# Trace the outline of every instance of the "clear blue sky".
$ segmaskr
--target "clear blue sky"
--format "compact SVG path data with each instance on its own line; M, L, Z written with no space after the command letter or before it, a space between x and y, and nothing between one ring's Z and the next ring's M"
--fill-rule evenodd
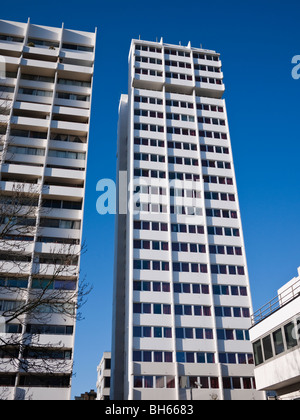
M147 2L138 0L32 1L16 0L1 3L1 19L25 21L30 17L32 23L60 27L63 21L66 28L91 31L98 26L98 38L88 170L84 234L89 249L82 262L82 272L95 287L84 310L85 320L80 322L77 329L75 357L75 374L72 392L73 397L96 386L96 368L104 351L110 350L114 241L114 216L99 216L96 211L96 183L102 178L115 179L118 106L120 94L127 93L127 61L131 38L139 38L154 41L162 36L166 43L187 45L190 40L193 46L216 50L221 53L226 87L226 98L238 186L254 306L255 310L275 296L278 288L297 274L296 270L300 263L299 241L300 235L300 173L299 168L300 146L300 80L296 81L291 76L293 55L300 55L300 38L299 34L300 0L226 0L191 0L187 2L175 0L154 0Z

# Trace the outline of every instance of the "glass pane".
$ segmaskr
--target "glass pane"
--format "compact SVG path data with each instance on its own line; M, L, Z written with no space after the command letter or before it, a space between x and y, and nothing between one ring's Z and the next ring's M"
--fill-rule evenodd
M269 335L262 340L263 344L264 353L265 361L273 357L273 352L272 347L271 338Z
M284 326L284 329L287 346L287 349L289 349L296 346L297 344L296 334L297 334L294 322L290 322L290 323Z
M275 349L275 354L277 355L283 353L285 349L284 350L284 346L282 334L281 328L273 333L273 337Z
M151 376L145 376L144 381L144 387L147 388L153 388L153 377Z
M254 358L255 362L255 366L261 365L263 362L262 348L260 340L253 344Z
M135 376L134 379L134 387L137 388L142 388L143 384L143 378L140 376Z
M164 376L156 376L156 388L164 388Z
M166 377L167 383L167 388L175 388L175 378L172 376L168 376Z

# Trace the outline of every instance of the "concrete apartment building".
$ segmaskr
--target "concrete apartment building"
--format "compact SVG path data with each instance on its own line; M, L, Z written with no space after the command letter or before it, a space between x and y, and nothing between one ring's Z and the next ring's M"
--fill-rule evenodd
M300 287L300 268L298 268L298 276L294 278L278 290L277 297L265 305L253 314L252 320L253 324L250 330L250 336L254 352L255 368L254 372L258 390L276 392L278 400L289 400L300 399Z
M1 58L0 103L1 134L0 151L0 198L1 206L0 295L1 337L0 356L0 399L42 399L65 400L70 399L71 381L81 244L86 172L94 65L96 33L42 26L30 23L23 23L0 20L0 54ZM37 295L40 299L39 304L30 311L16 313L34 300ZM18 215L11 218L12 206L18 200ZM12 219L16 221L9 231L5 231Z
M128 95L122 95L119 110L118 155L117 168L121 195L119 199L116 234L112 358L111 399L138 400L261 399L265 396L255 388L253 356L248 330L251 325L252 306L237 188L224 95L225 90L220 55L214 51L159 42L133 40L130 48ZM130 184L127 201L122 195Z
M106 401L110 400L110 392L111 370L111 352L104 352L102 358L98 367L97 368L97 400Z

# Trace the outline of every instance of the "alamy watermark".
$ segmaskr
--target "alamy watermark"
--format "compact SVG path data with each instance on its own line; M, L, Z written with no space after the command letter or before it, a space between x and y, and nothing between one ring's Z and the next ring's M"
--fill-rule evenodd
M138 177L129 182L127 171L119 171L117 185L112 179L102 179L97 183L96 190L100 195L96 203L96 207L98 214L102 215L113 214L130 214L149 213L147 214L168 213L181 215L187 218L195 216L203 216L202 194L199 189L199 182L191 180L181 180L177 179L171 180L167 183L151 182L146 178ZM170 196L170 201L167 197Z
M295 65L292 70L292 78L295 80L299 80L300 78L300 55L295 55L292 59L292 64L296 64Z

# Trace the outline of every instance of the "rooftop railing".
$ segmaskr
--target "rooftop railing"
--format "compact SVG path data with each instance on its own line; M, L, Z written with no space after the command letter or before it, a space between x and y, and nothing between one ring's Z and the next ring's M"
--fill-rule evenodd
M252 326L257 324L288 303L300 295L300 277L296 282L274 298L258 310L251 315Z

